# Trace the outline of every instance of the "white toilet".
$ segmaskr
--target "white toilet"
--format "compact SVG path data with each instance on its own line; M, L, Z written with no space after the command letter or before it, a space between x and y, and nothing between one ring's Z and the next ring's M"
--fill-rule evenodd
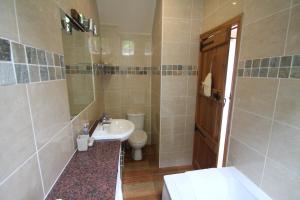
M132 148L132 158L135 160L142 160L142 153L141 149L146 145L147 139L147 135L145 131L143 130L144 126L144 114L142 113L128 113L127 116L129 121L133 122L135 126L135 130L134 131L131 135L128 140L129 143Z

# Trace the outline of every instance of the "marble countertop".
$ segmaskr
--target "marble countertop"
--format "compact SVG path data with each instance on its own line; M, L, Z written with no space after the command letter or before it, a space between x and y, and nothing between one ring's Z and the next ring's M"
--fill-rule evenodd
M95 141L93 147L89 147L88 152L76 152L73 157L56 183L47 197L47 200L54 200L58 199L69 200L90 200L94 199L101 200L111 200L115 199L116 186L118 169L119 155L120 147L121 143L118 141Z

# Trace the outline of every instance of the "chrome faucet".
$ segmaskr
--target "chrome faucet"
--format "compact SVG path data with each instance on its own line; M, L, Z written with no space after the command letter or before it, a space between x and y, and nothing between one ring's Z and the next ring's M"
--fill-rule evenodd
M110 117L105 113L103 113L100 119L100 123L102 126L106 124L111 124L110 119Z

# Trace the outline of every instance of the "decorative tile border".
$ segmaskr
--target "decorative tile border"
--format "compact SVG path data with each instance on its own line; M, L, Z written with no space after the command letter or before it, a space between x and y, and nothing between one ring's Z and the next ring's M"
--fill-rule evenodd
M82 65L72 66L66 65L66 74L92 74L92 69L91 65L87 64L88 65Z
M260 58L249 60L241 61L239 62L238 77L257 78L281 78L300 79L300 55L292 55L288 56L275 57L265 58Z
M104 65L98 64L93 66L96 74L107 75L151 75L152 73L152 69L151 67L135 66L122 67L118 66Z
M94 69L96 74L107 75L152 75L173 76L196 76L198 71L198 67L196 66L176 65L163 65L160 67L145 67L137 66L121 67L117 66L101 65L94 65Z
M198 73L198 66L184 65L162 65L161 70L161 75L164 76L196 76Z
M65 72L64 59L63 55L60 55L52 52L48 52L44 50L25 45L12 41L6 39L0 38L0 86L19 84L24 84L47 81L56 80L61 80L65 79Z

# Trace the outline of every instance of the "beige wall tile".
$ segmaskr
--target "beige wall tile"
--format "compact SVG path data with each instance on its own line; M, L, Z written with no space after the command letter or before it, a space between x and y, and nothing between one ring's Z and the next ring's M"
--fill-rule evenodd
M165 98L161 100L161 116L163 117L167 117L175 115L184 115L186 112L186 98L184 97L165 97Z
M192 134L194 133L195 125L195 115L187 115L186 117L186 121L185 134Z
M197 92L197 85L198 77L196 76L189 76L188 79L188 96L196 96Z
M163 7L164 11L163 12L164 16L162 17L166 17L185 18L189 18L191 14L192 8L192 0L164 0L163 3Z
M160 152L167 153L165 152L169 152L169 153L182 150L184 145L184 138L185 138L183 134L169 134L167 135L161 135L161 141Z
M185 130L185 116L169 116L167 117L162 117L161 120L161 133L162 135L169 134L183 134Z
M189 44L173 43L169 43L165 42L163 43L162 56L162 64L169 65L180 65L178 64L184 65L188 65L189 63Z
M190 35L191 21L188 19L163 19L164 26L163 27L163 34L164 42L171 42L186 43L190 42Z
M72 136L72 130L70 125L69 125L58 135L48 144L39 152L40 162L44 185L46 194L50 189L54 182L65 166L71 157L74 151L73 141Z
M182 151L184 152L178 151L170 153L160 153L159 167L162 168L166 167L179 166L184 166L191 165L192 163L192 152L188 151Z
M278 80L274 79L252 79L242 78L237 80L237 86L235 100L235 105L239 108L267 117L272 117L273 111L274 111L276 92L278 85Z
M300 38L299 34L300 30L300 5L298 5L291 10L291 19L288 32L288 36L286 53L287 55L294 54L299 54L300 52Z
M105 91L104 92L104 102L105 106L115 107L116 106L121 106L121 91L119 90L107 90Z
M162 76L161 84L162 86L162 98L166 97L175 96L186 96L187 92L187 76Z
M255 151L254 151L243 144L234 139L231 138L230 142L229 153L229 159L232 165L236 167L238 169L254 182L255 184L259 185L262 175L264 164L264 160L265 158L260 154Z
M29 105L27 100L26 87L25 85L18 85L16 86L10 86L0 87L0 93L2 94L0 98L0 124L1 128L0 137L0 151L2 152L0 158L1 162L0 169L0 182L11 173L22 163L32 155L35 151L34 137L30 117Z
M200 19L193 19L192 17L191 22L191 43L199 43L200 39L201 30L202 26L202 21L204 20ZM199 53L199 49L198 48L197 53Z
M186 151L193 152L194 134L192 133L190 134L185 134L184 143L184 151Z
M34 156L29 160L14 174L0 187L0 199L11 200L22 200L27 199L36 200L43 199L44 197L42 186L41 179L38 167L37 157L35 156Z
M231 137L235 138L250 146L258 151L262 154L265 155L267 151L269 137L271 129L271 120L269 119L262 118L246 112L235 108L234 112L232 124Z
M265 171L263 180L262 185L262 189L273 199L283 200L287 199L292 200L296 200L300 198L299 188L300 186L300 177L291 171L279 164L269 159L267 159Z
M112 76L106 75L104 76L103 77L103 88L104 90L121 89L122 87L122 77L117 75Z
M295 5L296 5L300 4L300 0L292 0L292 4Z
M193 116L195 115L196 107L196 96L188 96L190 97L186 97L187 109L186 113L189 115L193 115Z
M203 19L203 0L193 0L192 13L192 18Z
M283 55L286 35L286 31L288 23L289 11L284 11L263 19L257 22L244 27L242 34L242 41L241 48L240 59L255 58L260 58L274 56L278 56ZM259 48L257 47L259 43Z
M194 66L198 66L199 64L199 55L200 43L190 43L189 48L190 53L189 64Z
M291 0L273 0L271 4L270 1L266 0L250 0L252 1L247 0L249 1L244 1L244 17L243 22L244 24L248 24L253 22L271 15L281 10L289 8Z
M18 41L18 33L16 20L14 4L14 1L10 0L3 0L1 1L0 14L0 25L1 23L0 30L0 37L3 37L17 41Z
M268 154L268 157L274 160L287 168L292 172L296 173L299 177L300 175L300 157L299 159L300 149L299 145L300 139L300 129L297 129L286 126L275 122L273 126L273 129L271 137L270 146Z
M205 19L208 15L210 15L214 12L219 8L219 0L204 0L203 3L203 9Z
M299 91L300 85L300 81L298 80L281 80L280 83L277 102L276 106L275 117L276 120L293 125L299 128L300 128L300 104L299 100L300 96L299 92L295 91Z
M52 137L65 126L69 123L70 119L69 110L66 81L62 80L62 81L49 82L45 83L34 84L28 85L29 96L32 112L33 122L36 134L37 144L39 148L47 142Z
M20 33L21 42L40 48L59 53L63 53L62 43L62 39L60 25L60 14L59 9L53 1L34 0L30 1L16 0L16 4L18 19L18 25ZM51 18L51 20L48 19Z

